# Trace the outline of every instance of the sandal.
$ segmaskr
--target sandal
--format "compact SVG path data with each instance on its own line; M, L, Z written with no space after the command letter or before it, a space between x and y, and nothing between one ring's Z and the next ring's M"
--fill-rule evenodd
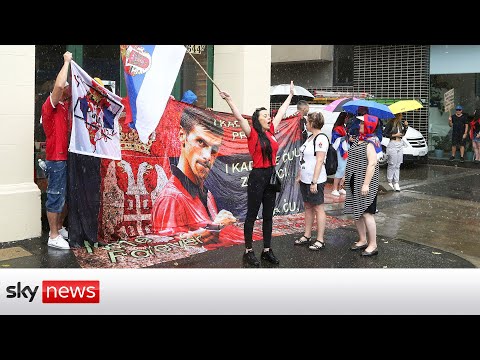
M324 242L317 240L316 239L315 243L309 246L309 249L314 250L316 251L324 248L325 246L325 242L323 241Z
M294 241L294 245L301 245L306 244L310 242L311 237L307 237L304 235L302 235L302 237Z

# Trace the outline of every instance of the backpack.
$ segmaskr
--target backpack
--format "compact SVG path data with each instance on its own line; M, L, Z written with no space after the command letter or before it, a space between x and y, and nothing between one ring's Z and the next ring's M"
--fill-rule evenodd
M327 139L329 146L328 144L328 149L325 158L325 167L327 175L332 175L336 173L338 165L337 152L333 147L329 140L327 135L323 133L317 134L313 140L314 150L314 154L316 154L316 148L315 150L316 142L316 138L321 134L324 135Z

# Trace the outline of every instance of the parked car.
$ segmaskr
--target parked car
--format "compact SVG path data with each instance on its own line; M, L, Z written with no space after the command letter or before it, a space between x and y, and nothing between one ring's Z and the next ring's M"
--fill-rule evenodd
M428 150L427 142L421 133L417 130L410 126L409 126L405 135L402 140L403 145L404 163L417 161L427 158ZM309 112L320 112L324 115L325 123L322 130L330 139L334 124L340 112L332 112L324 110L326 105L316 104L309 104ZM384 154L383 158L379 160L379 165L382 167L386 166L388 162L388 158L386 154L386 147L391 139L384 137L381 142ZM296 105L290 105L286 112L286 117L290 116L297 111Z

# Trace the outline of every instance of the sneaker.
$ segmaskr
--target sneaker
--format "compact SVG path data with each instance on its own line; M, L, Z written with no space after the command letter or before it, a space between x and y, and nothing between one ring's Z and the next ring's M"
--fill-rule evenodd
M338 191L340 195L346 195L346 190L345 189L341 189Z
M463 163L464 163L464 157L460 157L460 162Z
M59 234L63 236L62 237L66 240L68 240L68 232L65 227L62 227L62 228L58 230Z
M261 258L263 260L269 261L270 263L275 264L279 264L279 260L277 259L273 253L272 249L267 250L269 251L262 251Z
M70 249L69 243L59 234L57 237L53 238L53 239L49 237L48 242L48 246L51 247L61 249L66 249L64 250Z
M449 158L449 161L453 161L455 158L456 157L452 156Z
M248 264L255 267L259 267L260 264L253 251L250 251L243 254L243 260Z
M330 193L335 196L340 196L340 194L338 190L334 190Z
M391 190L395 190L395 188L393 184L394 183L389 182L388 185L393 189Z
M395 183L394 186L394 190L396 191L400 191L401 190L398 183Z

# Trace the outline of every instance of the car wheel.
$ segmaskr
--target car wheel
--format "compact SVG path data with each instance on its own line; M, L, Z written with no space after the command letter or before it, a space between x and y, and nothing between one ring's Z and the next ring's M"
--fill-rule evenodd
M379 166L382 167L382 168L387 166L388 162L388 156L386 151L386 147L382 145L383 156L382 158L378 160Z

